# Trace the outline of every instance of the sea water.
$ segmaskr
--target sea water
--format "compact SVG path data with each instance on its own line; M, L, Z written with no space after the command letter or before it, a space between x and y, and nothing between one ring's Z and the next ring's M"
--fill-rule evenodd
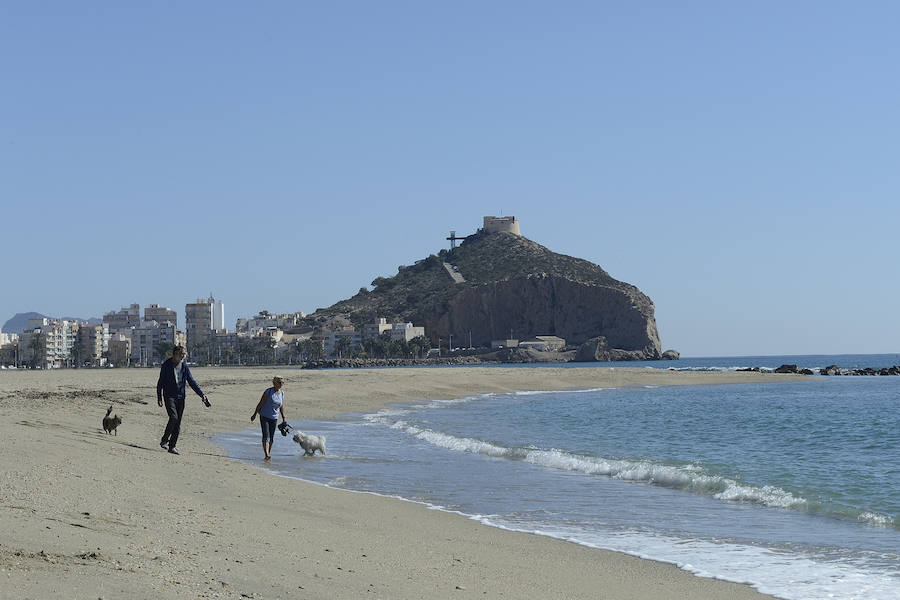
M333 487L401 497L465 515L491 526L540 534L672 563L695 574L751 584L760 591L791 600L900 598L900 377L813 377L809 381L699 386L677 386L488 394L456 399L434 399L336 420L293 423L306 432L327 435L328 458L305 458L291 440L277 435L271 463L262 466L258 428L218 437L231 456L257 464L271 472Z

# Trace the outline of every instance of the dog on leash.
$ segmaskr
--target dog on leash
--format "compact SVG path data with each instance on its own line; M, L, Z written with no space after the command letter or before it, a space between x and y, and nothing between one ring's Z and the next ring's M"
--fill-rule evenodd
M304 455L309 456L313 456L316 450L320 451L322 455L326 455L326 441L325 436L308 435L300 431L297 431L292 438L294 442L298 443L304 451Z
M102 422L103 430L108 434L112 433L117 436L116 429L122 422L122 420L117 414L111 417L110 418L110 414L114 406L110 405Z

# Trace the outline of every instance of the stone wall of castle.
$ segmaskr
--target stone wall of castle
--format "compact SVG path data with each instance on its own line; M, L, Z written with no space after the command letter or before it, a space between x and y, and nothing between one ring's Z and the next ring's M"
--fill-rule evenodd
M506 217L484 216L483 229L486 233L505 232L512 233L516 235L521 235L519 225L519 221L513 216Z

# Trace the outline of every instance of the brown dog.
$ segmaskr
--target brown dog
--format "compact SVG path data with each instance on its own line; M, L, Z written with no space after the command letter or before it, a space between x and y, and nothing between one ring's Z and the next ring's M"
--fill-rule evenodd
M108 409L106 415L103 419L102 424L104 431L108 434L112 433L118 435L115 432L117 427L122 423L122 419L116 415L112 417L109 416L113 408L112 405Z

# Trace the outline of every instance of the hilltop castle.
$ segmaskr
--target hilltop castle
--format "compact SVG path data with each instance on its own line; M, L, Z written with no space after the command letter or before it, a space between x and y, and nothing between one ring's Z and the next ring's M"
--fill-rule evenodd
M513 216L505 217L483 216L483 232L488 233L505 232L512 233L516 235L521 235L519 225L519 221Z

